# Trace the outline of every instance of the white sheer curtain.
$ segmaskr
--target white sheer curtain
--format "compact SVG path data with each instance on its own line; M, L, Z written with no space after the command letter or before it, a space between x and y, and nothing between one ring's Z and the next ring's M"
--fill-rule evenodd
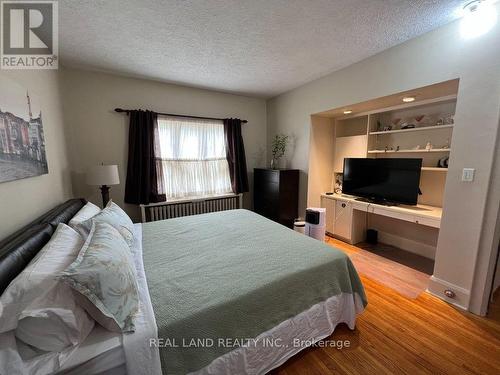
M160 161L162 166L165 192L167 199L196 197L232 193L228 163L226 159L226 148L223 122L215 120L195 119L176 117L158 116L158 127L160 151Z

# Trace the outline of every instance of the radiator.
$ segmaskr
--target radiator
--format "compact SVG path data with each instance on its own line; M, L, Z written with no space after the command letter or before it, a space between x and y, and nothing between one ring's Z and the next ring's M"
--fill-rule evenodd
M142 222L148 222L169 219L178 217L194 215L213 212L236 209L242 208L242 194L231 194L231 195L183 200L168 201L146 205L140 205L141 208Z

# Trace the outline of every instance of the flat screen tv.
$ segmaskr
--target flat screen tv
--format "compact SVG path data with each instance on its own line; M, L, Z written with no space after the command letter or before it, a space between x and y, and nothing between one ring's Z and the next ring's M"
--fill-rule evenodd
M385 203L390 204L399 203L416 206L419 192L419 185L422 162L422 159L408 158L385 158L381 159L359 158L345 158L344 163L342 192L347 194L365 198L375 202Z

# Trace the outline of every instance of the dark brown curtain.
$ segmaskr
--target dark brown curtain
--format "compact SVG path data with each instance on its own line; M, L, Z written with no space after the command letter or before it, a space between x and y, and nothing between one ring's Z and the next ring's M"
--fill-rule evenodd
M241 119L223 119L226 142L227 155L226 155L229 166L230 175L233 192L237 194L249 191L245 151L241 130Z
M125 191L125 202L132 204L147 204L166 200L163 187L163 178L161 166L158 161L159 155L159 147L157 118L157 114L151 111L135 110L130 112L128 164Z

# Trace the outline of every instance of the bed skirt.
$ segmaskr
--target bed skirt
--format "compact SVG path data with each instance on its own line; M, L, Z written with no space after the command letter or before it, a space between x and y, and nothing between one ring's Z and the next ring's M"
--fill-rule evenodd
M342 293L317 304L305 311L283 322L277 326L259 335L255 340L224 355L217 358L204 368L195 372L192 372L188 375L201 375L264 374L280 366L293 356L302 350L321 340L326 338L332 334L339 323L346 323L351 330L355 328L356 315L362 312L364 308L362 300L358 294Z

